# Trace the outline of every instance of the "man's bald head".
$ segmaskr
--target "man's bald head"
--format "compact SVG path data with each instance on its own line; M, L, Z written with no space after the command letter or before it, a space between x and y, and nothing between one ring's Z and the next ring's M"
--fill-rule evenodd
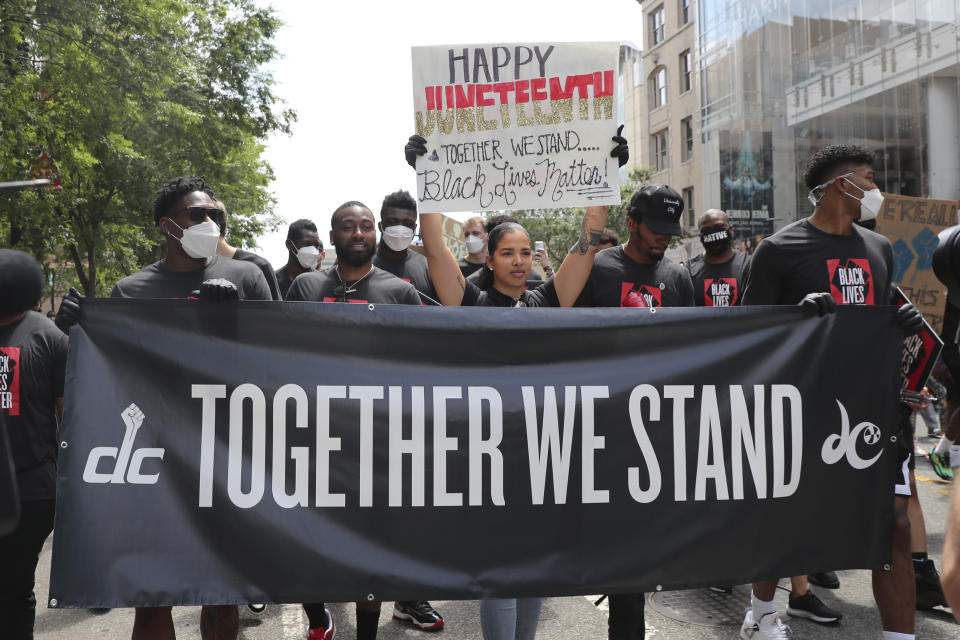
M715 226L730 226L730 221L727 215L724 211L717 209L709 209L698 219L698 228L700 229L709 228Z

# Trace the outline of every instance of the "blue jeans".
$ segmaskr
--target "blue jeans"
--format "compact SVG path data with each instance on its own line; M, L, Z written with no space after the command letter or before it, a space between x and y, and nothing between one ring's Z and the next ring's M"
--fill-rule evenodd
M520 599L487 599L481 600L480 613L482 633L485 640L533 640L536 633L543 598L522 598Z

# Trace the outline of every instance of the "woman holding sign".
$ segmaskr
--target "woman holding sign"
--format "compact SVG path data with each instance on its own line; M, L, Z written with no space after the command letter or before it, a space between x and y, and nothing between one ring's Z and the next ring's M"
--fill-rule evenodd
M511 307L572 306L586 283L592 268L597 246L604 234L608 207L589 207L585 212L578 241L570 250L556 274L534 290L526 290L525 285L530 276L534 253L531 247L531 238L523 226L515 222L503 222L488 232L487 256L479 287L464 278L456 260L444 241L441 214L420 214L421 234L432 280L441 302L448 306L507 306ZM534 640L543 598L499 599L489 598L481 601L481 628L485 640ZM408 163L415 167L416 156L426 153L425 139L413 135L405 148ZM617 143L610 155L618 159L620 167L628 161L627 141L621 136L622 124L613 140Z
M592 268L596 246L604 232L608 207L587 207L582 224L579 239L569 252L556 274L534 290L526 290L525 285L530 276L533 259L530 236L520 224L513 222L502 223L488 234L486 266L481 275L483 281L479 287L464 279L456 260L443 240L441 214L420 214L421 233L432 280L440 301L446 306L501 306L524 307L557 306L569 307L573 305L584 286ZM419 136L411 136L404 150L408 163L415 167L416 157L426 153L425 140ZM627 162L629 155L627 141L621 136L622 124L612 139L617 144L609 154L617 159L621 167Z

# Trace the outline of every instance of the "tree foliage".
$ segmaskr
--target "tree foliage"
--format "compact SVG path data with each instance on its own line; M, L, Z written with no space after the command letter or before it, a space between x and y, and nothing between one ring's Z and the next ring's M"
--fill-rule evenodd
M544 240L552 262L558 266L579 237L584 208L577 208L541 209L515 211L510 213L517 217L530 234L532 240ZM621 185L621 204L608 208L607 227L617 232L623 243L628 236L626 207L633 193L650 179L652 172L646 168L634 168L630 173L626 182Z
M232 212L231 237L233 244L249 245L257 235L277 224L272 197L267 190L273 172L262 158L263 139L272 132L288 132L296 115L281 105L273 91L273 80L262 68L278 54L272 42L280 24L269 9L258 8L252 0L5 0L0 6L0 180L24 179L43 152L55 159L62 188L0 194L0 243L29 251L47 265L72 265L76 280L88 295L104 294L115 280L160 257L163 240L152 222L152 196L163 181L179 175L203 175Z

